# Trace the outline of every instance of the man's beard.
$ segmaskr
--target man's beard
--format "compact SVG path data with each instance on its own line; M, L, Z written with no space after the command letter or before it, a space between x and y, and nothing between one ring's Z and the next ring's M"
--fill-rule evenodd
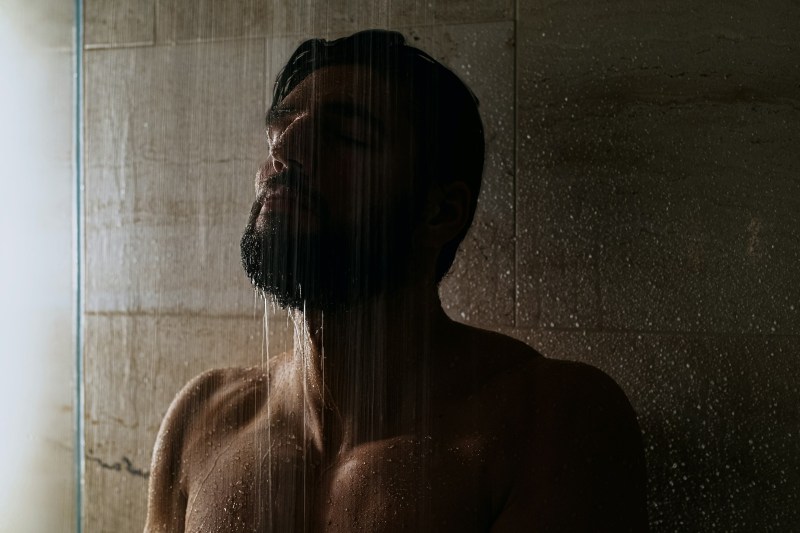
M413 223L410 210L396 207L382 214L372 213L353 218L362 222L349 227L336 227L324 209L314 212L319 217L313 229L301 229L298 221L310 214L301 210L294 213L280 212L267 212L259 222L260 203L256 202L240 243L243 267L254 286L274 298L280 306L298 309L308 307L323 310L342 309L381 293L394 291L406 285L410 276Z

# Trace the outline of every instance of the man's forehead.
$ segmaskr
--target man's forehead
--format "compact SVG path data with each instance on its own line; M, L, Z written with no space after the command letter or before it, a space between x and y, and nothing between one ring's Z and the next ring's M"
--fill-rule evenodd
M304 102L317 101L340 100L366 105L375 110L382 109L395 100L402 88L389 83L381 72L367 65L334 65L323 67L312 72L297 85L284 99L280 105L297 104Z

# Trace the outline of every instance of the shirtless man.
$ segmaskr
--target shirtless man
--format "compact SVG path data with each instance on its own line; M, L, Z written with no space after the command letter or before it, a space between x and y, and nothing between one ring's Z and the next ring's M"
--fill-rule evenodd
M483 131L474 96L452 73L392 32L370 31L332 42L313 40L301 45L278 77L267 121L268 157L256 176L256 199L242 243L243 263L255 287L295 313L296 348L255 368L212 370L194 379L177 395L164 420L154 449L146 532L389 531L516 532L647 531L644 462L639 430L632 409L619 387L606 375L587 365L546 359L527 346L508 337L456 323L443 313L437 288L471 222L483 168Z

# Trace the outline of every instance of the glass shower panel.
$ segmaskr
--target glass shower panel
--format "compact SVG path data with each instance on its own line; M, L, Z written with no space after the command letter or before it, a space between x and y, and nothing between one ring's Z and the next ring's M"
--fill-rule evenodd
M0 160L2 164L3 192L0 196L0 366L0 458L0 530L18 532L75 531L77 486L76 419L75 341L77 253L74 224L77 219L76 160L76 103L75 6L70 2L43 0L32 2L9 0L0 3L0 118Z

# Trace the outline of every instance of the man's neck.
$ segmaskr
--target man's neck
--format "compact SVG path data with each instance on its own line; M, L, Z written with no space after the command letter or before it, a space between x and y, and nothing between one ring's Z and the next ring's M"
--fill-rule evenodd
M378 440L414 430L420 421L428 419L423 411L429 403L424 400L430 392L429 381L436 347L452 323L442 310L436 287L428 285L390 294L383 294L338 311L306 309L299 329L296 350L297 363L303 363L304 371L299 374L310 402L311 419L319 417L315 424L322 445L326 448L347 449L364 442Z

